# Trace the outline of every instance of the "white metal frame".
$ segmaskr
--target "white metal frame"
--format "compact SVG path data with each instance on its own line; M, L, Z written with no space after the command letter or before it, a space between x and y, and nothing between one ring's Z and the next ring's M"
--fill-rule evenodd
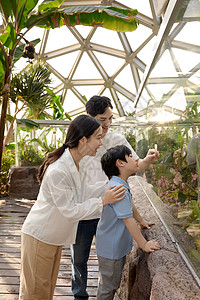
M191 20L179 22L171 33L170 31L183 4L183 0L170 0L165 13L162 18L157 16L154 0L149 0L152 16L150 17L139 12L135 19L140 23L138 29L139 31L140 26L144 26L151 30L150 35L139 46L134 52L131 47L130 38L126 33L118 32L118 36L122 46L122 50L91 42L92 37L96 34L97 28L92 28L85 39L81 34L78 26L74 27L67 27L76 39L77 43L66 47L49 52L45 51L48 39L49 30L45 30L38 55L39 59L45 60L51 71L60 81L61 83L54 88L55 93L62 93L64 102L68 89L80 100L80 108L68 112L72 117L84 111L85 100L79 89L80 86L101 86L96 94L102 95L108 89L111 95L114 106L115 105L119 117L126 115L124 108L120 100L120 94L133 104L136 110L140 101L142 93L145 89L153 103L149 108L151 110L162 105L163 109L167 111L172 111L179 116L183 113L180 110L169 108L165 103L177 90L181 86L191 86L190 78L196 71L200 69L200 63L193 67L188 74L181 75L178 77L167 77L151 78L150 75L153 68L167 48L170 53L172 61L177 72L181 71L174 53L173 48L200 53L200 46L178 41L175 38L184 27L186 22ZM74 79L74 75L85 52L101 76L96 79ZM67 78L66 78L54 68L51 65L51 60L55 57L62 56L73 52L77 53L76 58ZM96 53L101 53L115 57L121 58L123 62L119 68L110 77L100 61L97 57ZM135 94L130 91L117 81L116 77L122 72L128 64L130 67L134 85ZM99 4L129 8L123 4L123 0L121 2L112 0L86 1L79 1L74 0L70 1L66 1L63 6L90 4ZM150 84L173 84L172 88L159 103L156 98L150 90ZM150 63L148 65L140 59L140 52L157 34L156 42ZM146 107L138 112L138 116L146 115ZM190 0L186 0L184 4L186 7ZM192 86L194 90L199 87ZM134 1L130 3L134 6ZM187 88L185 92L187 96Z

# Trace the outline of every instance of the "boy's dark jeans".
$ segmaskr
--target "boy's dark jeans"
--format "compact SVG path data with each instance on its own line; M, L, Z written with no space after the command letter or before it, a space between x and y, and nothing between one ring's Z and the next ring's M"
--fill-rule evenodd
M96 230L99 219L93 219L91 220L84 220L79 222L77 232L76 240L76 244L71 245L71 251L72 273L72 292L75 300L87 299L89 298L88 294L86 290L87 286L87 264L90 252L91 245L94 237L96 233Z

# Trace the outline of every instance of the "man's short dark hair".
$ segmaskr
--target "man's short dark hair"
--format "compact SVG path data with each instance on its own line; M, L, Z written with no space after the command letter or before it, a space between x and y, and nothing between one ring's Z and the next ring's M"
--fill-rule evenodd
M96 96L91 97L87 103L86 104L86 112L93 117L94 117L99 114L103 114L108 106L109 107L112 109L113 109L113 107L111 103L111 101L108 97L95 95Z
M128 156L132 153L130 149L127 146L123 145L118 145L107 150L107 152L102 156L101 160L102 168L105 173L108 177L110 179L113 175L118 176L119 174L119 170L116 164L117 159L127 162L125 156L128 155Z

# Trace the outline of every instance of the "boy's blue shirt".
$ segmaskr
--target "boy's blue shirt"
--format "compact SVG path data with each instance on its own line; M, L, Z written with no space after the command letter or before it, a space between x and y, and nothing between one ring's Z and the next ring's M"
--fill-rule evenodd
M96 249L98 255L110 259L117 259L121 258L127 254L132 248L132 244L133 240L132 237L124 223L123 218L133 217L132 206L132 195L128 183L123 180L119 177L113 176L109 182L108 187L111 185L118 185L122 184L125 188L125 197L120 201L116 203L108 205L103 208L102 214L100 220L98 224L96 236Z

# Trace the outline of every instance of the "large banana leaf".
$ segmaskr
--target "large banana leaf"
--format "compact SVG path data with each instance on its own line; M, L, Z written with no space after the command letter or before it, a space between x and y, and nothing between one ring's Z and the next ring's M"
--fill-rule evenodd
M10 16L13 21L15 20L17 26L15 27L18 31L24 27L30 28L35 25L46 28L53 28L60 27L64 25L71 26L80 25L95 26L99 26L104 28L122 32L135 30L137 27L137 23L134 17L137 13L137 10L119 9L121 8L100 5L82 6L71 6L60 9L59 7L65 0L45 1L39 5L36 12L33 11L38 3L38 0L0 0L1 11L8 23Z
M26 27L30 28L34 25L45 28L53 28L60 27L64 25L69 26L74 26L79 24L89 26L97 26L116 31L124 32L129 31L134 31L137 27L137 23L134 17L138 13L137 10L129 10L112 7L96 5L90 6L72 6L61 9L50 8L46 10L41 10L41 7L39 7L38 12L30 16L26 23Z

